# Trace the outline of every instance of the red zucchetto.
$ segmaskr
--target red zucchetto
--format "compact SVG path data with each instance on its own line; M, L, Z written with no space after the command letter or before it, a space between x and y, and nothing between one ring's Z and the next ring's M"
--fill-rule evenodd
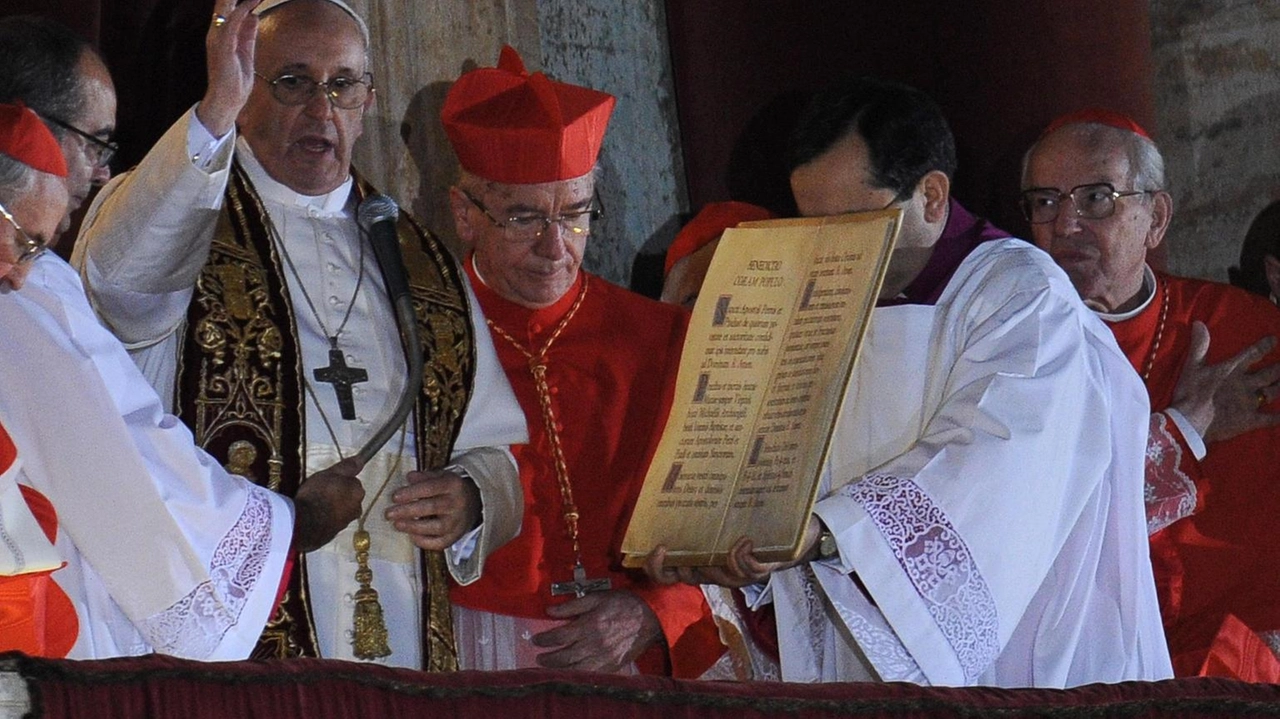
M20 104L0 104L0 152L38 171L65 178L69 172L60 146L50 131L33 111Z
M680 230L667 251L664 268L664 276L669 273L676 262L692 254L723 234L725 230L735 227L742 222L772 219L776 216L767 209L749 203L734 201L707 203L696 216Z
M1133 132L1149 140L1150 136L1138 123L1128 116L1122 113L1102 108L1092 107L1065 114L1051 121L1041 134L1041 138L1066 125L1093 123Z
M551 80L542 73L529 74L517 52L509 46L503 46L497 67L476 69L461 76L448 92L441 114L442 123L463 169L487 180L508 184L532 184L564 180L585 175L594 168L616 99L607 93Z

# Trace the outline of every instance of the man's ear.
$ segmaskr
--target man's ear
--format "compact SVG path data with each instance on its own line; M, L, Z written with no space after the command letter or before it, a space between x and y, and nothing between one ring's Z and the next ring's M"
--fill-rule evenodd
M925 202L923 210L923 215L926 222L930 224L937 224L946 220L949 203L949 197L950 181L946 174L938 170L934 170L927 173L918 183L918 187L923 194Z
M1152 201L1152 213L1151 224L1145 240L1145 245L1148 250L1153 249L1160 244L1166 232L1170 222L1173 210L1173 204L1171 195L1163 189L1153 192Z
M472 204L463 191L458 186L451 186L449 190L449 201L457 235L464 246L468 248L472 247L473 230L470 219L470 209Z

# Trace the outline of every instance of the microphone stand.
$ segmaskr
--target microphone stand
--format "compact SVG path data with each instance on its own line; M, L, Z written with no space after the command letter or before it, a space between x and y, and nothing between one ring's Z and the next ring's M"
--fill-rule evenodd
M368 463L402 425L412 410L420 393L423 381L423 353L416 315L413 310L411 298L406 294L393 298L394 311L402 344L405 352L408 367L406 385L392 415L366 443L357 454L362 464Z
M361 229L368 225L369 240L379 265L388 296L392 303L403 348L406 354L407 380L395 409L391 416L363 446L356 455L363 465L368 463L405 422L417 401L423 382L423 350L404 265L394 228L399 209L390 198L383 195L375 195L362 202L358 211ZM376 659L390 655L389 636L377 592L372 586L372 572L368 565L371 538L364 526L363 514L352 542L358 563L355 578L359 586L355 594L352 643L353 655L360 659ZM422 561L425 584L426 576L426 561Z

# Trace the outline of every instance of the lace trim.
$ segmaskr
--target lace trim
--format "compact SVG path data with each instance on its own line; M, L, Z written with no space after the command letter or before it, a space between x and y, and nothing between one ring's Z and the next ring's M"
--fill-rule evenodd
M844 602L831 602L834 610L849 629L866 659L870 662L882 681L908 681L920 684L928 684L921 669L884 618L882 613L858 592L854 597L855 605L847 607ZM853 581L846 577L844 581Z
M718 630L718 636L727 649L715 666L702 675L700 679L725 679L741 681L781 681L780 667L769 655L758 647L732 595L736 590L714 585L702 585L702 590Z
M1197 491L1194 482L1181 468L1183 450L1173 433L1168 419L1164 413L1153 413L1151 418L1145 461L1144 501L1146 509L1148 535L1153 534L1175 522L1194 513L1197 500Z
M139 628L157 652L183 657L201 659L210 656L221 642L227 631L237 623L248 597L263 572L271 545L272 507L263 489L252 487L241 515L216 548L209 565L209 577L184 597L167 609L140 622Z
M993 595L974 562L967 546L942 509L912 480L885 475L870 475L840 490L860 503L886 540L895 556L954 652L968 682L973 682L990 666L999 653L997 609Z

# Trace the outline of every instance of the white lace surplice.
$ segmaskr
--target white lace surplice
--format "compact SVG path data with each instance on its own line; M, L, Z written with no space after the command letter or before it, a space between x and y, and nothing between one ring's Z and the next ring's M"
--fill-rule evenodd
M838 561L817 562L775 575L761 601L773 600L778 614L783 677L792 681L902 680L939 685L1070 686L1089 682L1164 678L1171 675L1148 558L1143 500L1143 457L1149 413L1144 388L1105 327L1080 304L1066 277L1042 254L1017 240L986 243L966 260L936 306L901 306L876 309L839 425L816 511L835 534L841 551Z
M39 258L22 291L0 294L0 332L6 339L0 354L0 380L7 389L0 397L0 415L24 459L22 479L50 499L60 520L56 545L69 565L53 575L76 605L82 631L69 657L92 658L157 651L197 659L236 659L248 656L273 605L291 538L292 510L287 500L229 474L195 445L187 428L162 409L158 398L116 339L96 322L74 270L50 254Z

